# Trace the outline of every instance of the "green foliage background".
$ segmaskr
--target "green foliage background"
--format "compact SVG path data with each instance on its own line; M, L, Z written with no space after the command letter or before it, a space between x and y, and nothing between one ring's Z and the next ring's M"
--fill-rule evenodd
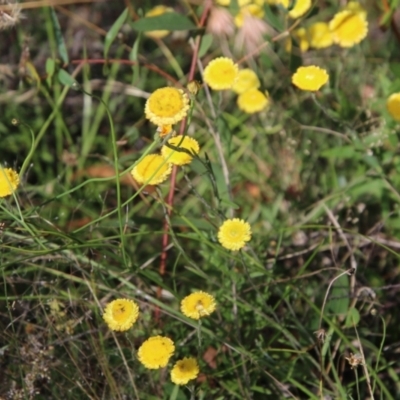
M168 226L167 272L161 276L159 270L167 197L170 187L168 181L155 190L135 186L127 178L133 165L154 143L155 128L144 118L144 104L149 93L165 85L186 86L193 53L191 43L201 37L200 60L203 66L227 48L236 62L246 56L246 49L235 49L235 38L219 39L196 27L205 5L183 1L172 5L177 13L152 23L141 17L156 3L148 1L132 2L128 0L25 9L22 21L13 29L0 32L0 164L21 171L21 184L14 196L0 200L0 277L0 395L5 398L70 399L263 399L270 398L329 399L396 399L400 398L398 370L399 306L399 154L398 125L385 110L386 97L400 89L400 59L395 2L361 2L368 12L369 36L359 45L347 50L336 47L301 54L295 43L292 53L285 52L285 40L266 35L266 44L256 56L246 58L239 66L253 68L272 101L269 110L250 116L238 110L233 92L213 93L209 103L204 87L198 94L188 131L201 145L200 159L178 171L172 214ZM202 374L190 387L175 387L169 380L169 369L149 372L136 360L136 351L145 338L159 334L171 337L177 346L173 362L184 356L197 356ZM135 299L141 307L141 318L128 333L112 333L101 318L106 303L120 296ZM219 225L233 215L251 223L253 239L243 252L232 253L222 248L216 239ZM217 298L218 310L199 325L180 314L179 301L195 290L204 290ZM330 83L314 96L291 86L291 75L298 65L312 63L328 69ZM335 0L317 3L299 26L330 19L339 9ZM265 21L282 33L293 29L283 9L266 6ZM171 34L160 42L146 37L143 31L159 28L170 28ZM352 370L347 360L352 354L363 354L364 365ZM220 142L230 179L227 186L216 140ZM324 342L317 338L322 327ZM165 73L177 81L167 81Z

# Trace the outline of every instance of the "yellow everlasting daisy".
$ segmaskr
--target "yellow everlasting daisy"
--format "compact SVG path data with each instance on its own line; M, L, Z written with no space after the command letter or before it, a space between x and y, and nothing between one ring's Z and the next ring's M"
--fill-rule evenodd
M187 136L179 135L168 140L168 144L185 150L186 151L181 151L175 150L165 145L162 147L161 152L162 157L164 157L166 161L174 165L178 165L179 166L183 165L188 164L192 161L193 157L190 153L198 154L200 149L198 142L194 139Z
M186 385L189 381L194 379L198 376L199 372L199 367L196 359L191 357L186 357L181 360L177 361L172 370L171 371L171 381L177 385Z
M173 12L173 8L167 7L163 5L158 5L153 8L147 12L146 11L145 17L154 17L162 15L168 12ZM169 30L156 30L152 31L148 31L144 33L147 37L157 38L161 39L169 34Z
M5 168L5 169L0 166L0 197L5 197L12 194L15 191L19 184L19 177L18 173L14 170L10 168Z
M234 63L232 59L225 57L220 57L211 61L207 66L204 71L204 81L214 90L223 90L230 89L236 81L238 74L238 66Z
M164 158L160 155L156 154L151 154L146 156L135 166L131 172L134 179L140 184L156 185L161 183L165 181L168 177L172 171L172 167L170 163L166 162Z
M259 112L266 108L269 104L269 98L263 93L257 89L251 89L238 96L237 103L238 107L243 111L249 114Z
M305 67L299 67L295 73L292 77L292 83L296 86L302 90L309 91L316 91L320 89L323 85L327 83L329 76L325 69L315 66L307 66Z
M318 22L311 25L308 29L308 35L310 43L310 46L317 49L326 48L333 45L333 37L328 24L324 22Z
M167 365L170 358L173 354L175 350L175 347L173 341L167 337L159 336L153 336L146 340L140 347L138 351L138 359L146 368L151 369L157 369L165 367Z
M216 309L216 305L215 298L211 295L203 291L199 291L191 294L185 297L181 302L180 308L183 314L188 317L197 320L205 316L209 316Z
M229 219L224 222L219 229L218 235L218 239L221 245L226 249L234 251L239 250L245 246L246 242L250 241L251 237L251 229L250 224L238 218Z
M311 0L296 0L294 4L294 7L290 10L288 14L291 18L295 19L300 17L304 15L310 8L312 3L311 4Z
M172 125L160 125L159 127L158 125L157 131L161 139L162 138L166 136L171 133L172 129L173 129Z
M359 43L367 36L368 30L368 23L366 19L366 14L358 8L354 11L351 9L346 9L336 14L330 22L329 27L333 37L334 42L340 46L346 48L351 47Z
M250 89L258 89L260 86L260 82L256 74L253 70L247 68L239 71L238 74L237 79L233 85L232 88L233 91L238 94L241 94L245 92Z
M396 121L400 121L400 92L396 93L394 93L388 97L386 104L388 110L390 114Z
M136 321L139 315L139 307L134 301L126 299L117 299L107 304L103 316L103 318L109 327L111 329L115 331L125 331L131 328Z
M145 117L158 126L163 125L172 125L182 120L187 114L189 107L189 99L187 95L183 90L170 87L164 87L156 90L151 94L146 103L145 108Z

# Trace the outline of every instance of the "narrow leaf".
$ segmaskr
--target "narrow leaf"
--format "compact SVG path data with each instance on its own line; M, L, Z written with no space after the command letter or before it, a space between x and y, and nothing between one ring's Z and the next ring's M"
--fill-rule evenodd
M107 58L110 47L113 42L117 36L119 32L119 31L125 22L127 18L128 14L128 9L127 7L124 11L118 18L114 23L111 28L107 33L105 38L104 49L104 58Z
M54 29L55 37L57 44L57 46L58 52L64 64L66 65L69 63L69 59L67 50L58 19L57 15L53 7L51 7L50 10Z

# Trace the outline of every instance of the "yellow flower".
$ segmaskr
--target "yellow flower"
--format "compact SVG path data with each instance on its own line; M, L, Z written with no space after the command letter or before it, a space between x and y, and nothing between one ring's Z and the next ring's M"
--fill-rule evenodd
M264 12L263 8L256 4L250 4L241 8L239 12L235 17L234 19L235 25L239 28L243 27L244 20L246 16L250 16L261 19L264 17Z
M170 163L166 162L164 158L160 155L155 154L151 154L146 156L135 166L131 172L134 179L140 184L156 185L161 183L165 181L168 177L172 171L172 167Z
M230 89L236 81L238 74L238 66L230 59L226 57L220 57L211 61L207 66L204 71L204 81L214 90L223 90Z
M239 250L245 246L246 242L250 241L251 237L251 229L250 224L238 218L229 219L224 222L219 229L218 235L218 239L221 245L226 249L234 251Z
M170 148L165 145L162 147L161 152L162 157L168 162L174 165L179 165L177 166L188 164L192 161L193 156L192 156L186 152L198 154L200 149L198 142L194 139L187 136L179 135L168 140L168 144L180 148L184 149L188 152L183 151L181 152Z
M292 77L292 83L296 86L302 90L311 91L316 91L320 89L323 85L327 83L329 76L325 69L315 66L308 66L306 67L299 67L295 73Z
M238 94L241 94L250 89L258 89L260 85L260 82L256 74L253 70L247 68L239 71L238 74L237 79L233 85L232 88L233 91Z
M172 8L161 5L157 6L156 6L147 12L146 11L145 17L153 17L163 15L163 14L168 12L172 12L173 10ZM152 31L148 31L144 34L149 37L161 39L169 34L169 30L156 30Z
M308 50L309 46L309 42L308 33L305 28L300 28L294 31L293 32L293 36L296 41L297 42L299 47L302 52L306 52ZM289 38L286 43L285 49L287 52L291 52L292 48L292 42L290 38Z
M396 121L400 121L400 92L396 93L394 93L388 97L386 105L388 110L390 114Z
M333 39L332 34L327 23L323 22L318 22L311 25L308 29L308 35L310 42L310 46L317 49L325 48L333 45Z
M148 99L145 106L145 117L158 126L163 125L172 125L182 120L187 114L189 107L189 100L187 95L183 90L170 87L164 87L153 92Z
M134 301L126 299L117 299L107 304L103 316L103 318L109 327L111 329L115 331L125 331L131 328L136 321L139 315L139 307Z
M183 314L188 317L197 320L205 316L209 316L216 309L216 305L215 298L211 295L203 291L199 291L191 294L185 297L181 302L180 308Z
M10 168L5 168L5 169L0 166L0 197L5 197L11 194L15 191L19 184L19 176L17 172Z
M238 96L237 103L238 107L243 111L249 114L255 113L261 111L266 108L269 104L269 98L257 89L251 89Z
M368 32L368 24L365 11L360 11L360 8L353 7L354 12L350 9L346 9L336 14L330 22L329 26L335 43L342 47L351 47L361 42L366 36Z
M362 17L366 19L367 15L366 10L362 7L360 3L355 1L351 1L345 6L345 10L348 10L354 12L352 13L357 13L361 15Z
M312 3L311 4L311 0L296 0L294 4L294 7L290 10L288 14L291 18L295 19L300 17L304 15L310 8Z
M165 367L167 365L170 358L173 354L175 350L175 347L173 341L167 337L159 336L153 336L146 340L140 347L138 351L138 359L146 368L151 369L157 369Z
M197 362L195 358L190 357L186 357L181 360L177 361L172 370L171 371L171 381L177 385L186 385L189 381L194 379L198 376L199 372L199 367Z

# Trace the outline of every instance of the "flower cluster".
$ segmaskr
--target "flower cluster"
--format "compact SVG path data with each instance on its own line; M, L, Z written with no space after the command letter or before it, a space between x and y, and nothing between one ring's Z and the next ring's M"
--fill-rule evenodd
M241 110L249 114L259 112L267 108L269 104L269 97L259 90L260 82L255 72L248 68L239 70L237 65L230 59L226 57L220 57L211 61L204 70L204 81L214 90L224 90L231 89L238 95L237 104Z
M157 185L165 181L171 173L173 165L181 166L190 163L195 155L199 154L200 148L198 142L194 139L187 136L180 135L170 138L167 142L161 149L160 154L150 154L143 157L133 168L131 172L132 177L140 184ZM189 97L183 90L170 87L164 87L156 90L151 94L146 103L145 108L145 114L146 118L156 125L159 136L163 138L169 135L174 135L173 125L179 122L186 117L189 109Z
M368 25L366 12L359 3L354 1L348 3L344 9L335 14L329 22L318 21L306 28L302 27L293 31L292 37L297 42L300 49L303 52L307 51L309 48L320 49L326 48L336 44L341 47L348 48L360 43L367 35L368 31ZM286 50L291 51L291 41L287 41ZM296 8L294 7L291 12Z
M171 338L164 336L157 335L150 337L142 343L138 350L137 357L140 363L145 367L149 369L157 369L164 368L168 365L170 358L175 354L175 344ZM106 306L103 315L103 319L111 330L118 331L126 331L130 329L137 320L139 316L139 308L136 302L132 300L120 298L110 302ZM216 310L216 302L213 296L205 292L199 291L186 296L181 302L181 310L184 315L195 320L208 316ZM172 382L178 385L185 385L191 380L195 379L199 373L199 367L196 359L192 357L186 357L177 361L173 367L170 374Z

